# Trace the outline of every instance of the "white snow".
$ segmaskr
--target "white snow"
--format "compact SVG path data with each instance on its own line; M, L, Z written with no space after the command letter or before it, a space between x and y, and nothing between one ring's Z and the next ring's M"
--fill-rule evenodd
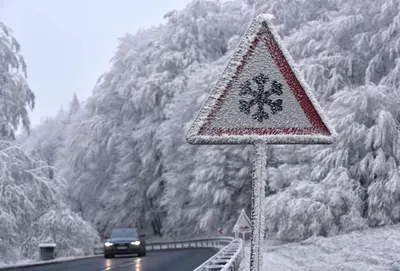
M92 255L88 256L79 256L63 257L57 258L53 260L43 261L23 260L15 264L1 264L0 262L0 269L7 268L27 267L34 266L45 265L43 264L54 263L63 262L81 259L99 257L104 257L101 255Z
M311 238L301 242L275 245L271 242L267 243L263 248L263 270L274 271L331 271L335 270L362 271L400 270L400 225L371 229L351 233L328 238L319 237ZM250 246L246 244L245 251L245 259L243 259L239 271L249 270Z
M42 243L44 244L39 244L39 247L56 247L56 244L54 243Z

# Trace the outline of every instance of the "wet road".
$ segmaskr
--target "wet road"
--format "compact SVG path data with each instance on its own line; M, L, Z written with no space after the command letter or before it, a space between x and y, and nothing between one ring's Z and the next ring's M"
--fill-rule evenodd
M72 261L41 266L9 269L13 271L64 271L68 270L81 271L159 271L191 271L200 265L210 257L215 254L215 250L206 248L202 249L177 250L148 252L146 256L141 258L134 256L117 256L113 259L106 259L102 257L83 259Z

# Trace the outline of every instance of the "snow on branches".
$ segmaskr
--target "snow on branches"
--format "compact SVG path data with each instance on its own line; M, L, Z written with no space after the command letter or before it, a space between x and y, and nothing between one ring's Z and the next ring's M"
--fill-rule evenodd
M356 181L350 179L346 172L346 168L339 168L331 173L318 184L310 181L293 181L290 187L283 191L267 198L265 205L266 215L266 226L269 236L275 237L284 241L299 241L314 236L329 236L348 231L366 228L366 221L361 217L362 203L358 195L360 188Z
M38 252L37 248L39 243L48 242L57 244L57 254L59 257L89 255L93 253L93 246L101 241L100 240L96 230L89 222L83 220L81 216L64 207L62 208L54 208L43 215L31 225L28 238L29 242L25 243L22 249L23 253L27 255L33 255L35 259Z
M61 191L65 188L65 183L62 177L58 173L56 169L39 160L10 142L0 141L0 246L0 259L5 263L13 262L25 258L30 258L34 257L37 250L38 243L53 237L52 233L55 229L50 222L51 213L58 209L65 209L63 195ZM77 231L76 228L69 226L74 223L81 226L80 231L86 234L80 236L80 245L94 243L98 238L95 230L75 214L65 211L61 212L62 219L58 220L59 227L57 228L57 232L68 235ZM74 242L75 239L57 238L51 240L64 248ZM74 246L84 248L84 252L90 252L83 246ZM70 253L65 250L65 254ZM37 224L38 228L34 229ZM50 228L51 230L45 231Z
M19 52L20 50L20 46L16 39L12 35L11 30L0 21L0 107L0 138L15 139L15 132L21 122L24 129L29 132L30 122L27 107L33 109L35 97L32 91L27 84L26 79L27 76L26 65L22 56Z

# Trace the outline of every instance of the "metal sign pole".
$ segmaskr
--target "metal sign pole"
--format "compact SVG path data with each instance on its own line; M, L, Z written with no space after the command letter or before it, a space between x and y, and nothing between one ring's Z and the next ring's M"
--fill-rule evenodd
M252 223L251 242L250 271L261 271L263 261L261 247L261 243L264 238L263 234L264 232L264 224L265 224L263 212L263 207L265 199L265 188L266 168L267 164L266 145L262 143L258 143L254 145L254 148L252 190L252 202L251 219Z

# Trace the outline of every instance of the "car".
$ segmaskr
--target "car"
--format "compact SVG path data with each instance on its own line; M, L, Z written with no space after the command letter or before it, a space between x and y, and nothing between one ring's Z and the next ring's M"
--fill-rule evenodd
M104 258L113 258L117 255L136 254L140 257L146 256L146 244L144 239L145 235L140 235L137 228L121 228L117 229L113 229L109 239L106 240L104 244Z

